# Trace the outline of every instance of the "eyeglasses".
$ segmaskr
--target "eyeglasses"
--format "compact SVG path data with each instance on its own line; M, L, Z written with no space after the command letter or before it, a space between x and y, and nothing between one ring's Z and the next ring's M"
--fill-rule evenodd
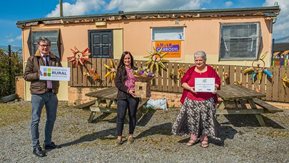
M50 47L50 45L43 44L45 45L40 45L38 46L45 47Z

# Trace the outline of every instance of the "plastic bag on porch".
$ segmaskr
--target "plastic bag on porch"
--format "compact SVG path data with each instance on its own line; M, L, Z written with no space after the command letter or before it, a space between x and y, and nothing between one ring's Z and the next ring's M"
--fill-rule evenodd
M154 99L156 100L152 99L149 99L146 104L145 106L146 108L157 109L167 110L167 99L165 98L161 98L163 99Z

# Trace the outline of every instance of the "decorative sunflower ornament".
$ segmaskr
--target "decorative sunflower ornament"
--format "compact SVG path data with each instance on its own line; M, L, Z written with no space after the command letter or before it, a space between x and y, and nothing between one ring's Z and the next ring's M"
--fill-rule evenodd
M153 52L149 52L150 55L143 57L145 58L149 58L149 60L145 63L150 71L151 72L156 73L156 72L161 75L161 71L159 70L164 69L162 70L167 71L167 69L164 64L165 63L169 62L168 61L163 59L166 54L167 54L166 52L162 52L162 48L161 47L158 51L155 47L153 47L154 51Z
M90 56L89 49L87 48L81 52L82 51L79 51L75 46L73 50L72 48L71 50L73 54L71 56L67 57L67 58L70 63L71 61L73 65L77 67L79 64L83 66L85 63L86 62L89 60L89 54Z
M111 58L110 60L110 66L109 66L105 64L104 65L104 66L107 70L107 72L104 77L106 78L109 77L109 82L111 82L115 79L116 73L116 68L115 64Z

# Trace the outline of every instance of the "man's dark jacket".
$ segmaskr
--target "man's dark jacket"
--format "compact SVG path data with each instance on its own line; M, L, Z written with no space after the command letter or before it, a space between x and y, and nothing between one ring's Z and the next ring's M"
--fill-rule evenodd
M44 94L46 91L47 93L47 84L46 80L41 80L39 79L40 73L40 66L45 66L45 62L41 56L40 52L37 50L34 56L30 56L27 61L26 67L24 73L24 79L31 82L30 88L31 94ZM52 53L50 53L49 56L49 66L62 67L61 63L59 58L57 57ZM58 93L59 85L59 81L52 81L52 92L56 94Z

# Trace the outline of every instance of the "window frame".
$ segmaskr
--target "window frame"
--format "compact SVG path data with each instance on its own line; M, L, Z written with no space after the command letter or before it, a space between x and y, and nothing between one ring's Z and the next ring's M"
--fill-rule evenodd
M219 61L237 61L244 60L253 61L258 59L260 49L262 41L262 37L261 28L260 22L242 22L238 23L220 23L220 30L219 47ZM256 31L257 36L253 38L252 36L252 43L253 45L253 40L256 39L256 45L255 56L253 57L233 57L227 58L229 57L223 58L222 55L222 48L223 32L222 30L224 26L244 25L246 25L247 24L254 24L257 26ZM232 38L235 39L240 39L245 38L243 39L250 38L250 37L230 37L230 41ZM225 41L224 42L225 44ZM225 48L225 45L224 46Z
M183 26L165 26L163 27L151 27L151 39L153 42L158 41L162 41L177 40L184 41L185 39L185 27ZM154 33L154 29L167 29L170 28L178 28L182 29L182 38L180 39L155 39Z
M27 41L29 51L30 55L30 56L35 54L35 52L36 52L38 47L37 42L38 38L37 37L34 41L33 38L33 33L42 32L55 32L57 33L57 37L56 42L50 40L51 42L51 46L54 45L55 45L57 50L58 50L58 54L56 53L52 50L51 51L52 53L61 59L62 58L61 47L61 42L60 38L61 36L60 31L61 33L60 29L41 29L36 30L30 30L29 35L29 37ZM46 37L45 35L42 37ZM35 45L35 50L34 48ZM34 49L35 51L33 51Z

